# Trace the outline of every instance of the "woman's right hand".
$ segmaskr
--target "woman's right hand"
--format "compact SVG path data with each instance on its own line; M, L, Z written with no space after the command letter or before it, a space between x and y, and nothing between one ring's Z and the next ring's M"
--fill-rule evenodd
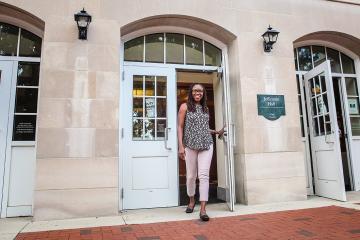
M179 158L182 160L185 160L185 151L184 147L179 147L178 154L179 154Z

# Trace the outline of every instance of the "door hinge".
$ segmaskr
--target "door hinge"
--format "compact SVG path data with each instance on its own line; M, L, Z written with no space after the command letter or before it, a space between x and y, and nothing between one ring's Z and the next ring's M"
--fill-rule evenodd
M121 138L124 138L124 128L121 128Z
M124 188L121 188L121 199L124 199Z
M125 71L122 71L122 81L126 80L125 79Z

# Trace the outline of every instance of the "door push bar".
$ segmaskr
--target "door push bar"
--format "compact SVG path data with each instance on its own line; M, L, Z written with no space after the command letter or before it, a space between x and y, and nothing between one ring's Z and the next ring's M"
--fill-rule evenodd
M170 128L165 128L165 132L164 141L165 149L168 150L172 150L172 149L170 146L169 148L167 144L168 136L168 131L172 129Z

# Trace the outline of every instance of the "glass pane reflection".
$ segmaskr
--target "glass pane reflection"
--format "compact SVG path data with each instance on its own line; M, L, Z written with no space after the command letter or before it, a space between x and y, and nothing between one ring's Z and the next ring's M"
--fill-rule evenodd
M136 140L141 140L141 139L143 135L143 120L135 118L133 120L133 139Z
M176 63L183 64L184 62L184 35L180 34L168 33L166 33L166 62L169 63Z
M319 135L321 136L325 134L324 121L324 117L322 116L320 117L319 118Z
M342 53L341 54L341 59L343 71L343 73L350 74L355 74L355 69L354 62L351 58L346 55Z
M165 136L166 120L157 120L157 138L159 141L159 138L164 138Z
M360 117L351 117L350 119L351 123L352 135L355 136L360 136Z
M203 44L202 40L194 37L189 36L185 36L186 56L186 64L201 65L203 65Z
M221 56L222 58L221 50L213 45L207 42L205 42L205 65L216 66L221 66Z
M133 76L133 96L143 96L144 93L143 88L143 76L135 76L137 75Z
M18 39L19 28L9 24L4 23L0 23L0 55L5 56L15 56L17 55L17 51Z
M37 101L38 89L36 88L17 88L16 93L15 113L36 113L37 111Z
M320 76L321 90L322 92L326 92L327 89L326 86L325 76Z
M319 80L320 76L318 76L314 78L315 88L314 90L316 95L322 94L321 93L320 82Z
M328 60L329 58L331 66L331 71L337 73L341 73L340 61L339 56L339 52L335 50L330 48L326 48Z
M133 117L143 117L143 98L133 98Z
M148 96L154 96L155 94L155 76L145 76L145 95Z
M323 115L328 112L327 99L327 98L326 94L324 94L319 96L318 95L317 99L318 115Z
M302 47L298 48L299 67L301 69L299 70L308 71L312 69L312 60L311 51L310 47Z
M317 98L312 98L311 100L312 112L312 116L316 116L317 114L316 99Z
M157 98L157 117L161 118L165 118L166 116L166 98Z
M40 57L41 53L41 38L32 33L27 31L23 29L21 29L20 44L19 52L19 56L30 57Z
M145 119L144 121L145 129L144 136L144 140L154 140L155 138L155 120L153 119Z
M145 98L145 117L154 118L155 116L155 100L157 99L153 98Z
M356 96L358 95L357 86L356 78L351 78L347 77L346 76L345 81L346 86L347 94L352 96Z
M163 63L164 61L164 34L162 33L160 34L156 34L146 35L145 38L145 61L148 62L152 62Z
M313 119L314 133L315 136L319 136L319 127L318 118L316 117L314 118Z
M317 66L326 60L325 48L321 46L312 46L313 58L315 68Z
M132 61L141 62L143 61L144 47L144 37L140 37L129 41L124 44L124 60L127 61Z
M315 79L314 77L313 79L309 79L309 82L311 86L310 89L312 98L314 95L315 97L316 91L317 93L317 88L315 86L315 81L314 83Z
M39 80L39 63L29 62L19 62L18 67L17 86L38 86Z
M156 85L157 91L157 96L166 96L167 94L167 85L166 80L167 78L163 76L157 76L157 87Z

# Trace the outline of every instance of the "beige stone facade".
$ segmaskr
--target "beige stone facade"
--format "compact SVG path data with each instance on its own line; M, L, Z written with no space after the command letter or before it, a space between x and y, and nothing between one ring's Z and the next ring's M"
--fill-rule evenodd
M227 46L228 62L227 68L231 87L231 105L236 128L235 167L236 197L237 203L250 204L302 200L306 199L306 186L305 151L300 129L298 99L295 77L293 45L298 42L321 40L340 45L359 56L360 50L360 6L356 5L322 0L271 0L257 1L215 0L179 1L169 0L153 1L79 0L75 1L65 0L49 1L3 0L4 4L24 12L16 16L7 16L6 12L0 12L1 21L7 21L43 35L42 48L39 99L39 111L37 125L36 176L33 207L35 219L56 219L91 216L117 215L121 208L119 189L121 185L121 162L119 150L119 117L123 111L120 96L122 37L132 31L152 26L180 27L195 30L211 36ZM286 115L275 121L269 121L257 114L257 95L263 93L285 95ZM84 7L93 16L89 28L87 41L78 40L78 32L73 15ZM271 53L264 53L262 35L270 23L281 33ZM21 15L33 15L43 26L38 26L28 19L20 19ZM134 22L147 18L152 19L136 26ZM163 20L160 15L165 15L176 20Z

